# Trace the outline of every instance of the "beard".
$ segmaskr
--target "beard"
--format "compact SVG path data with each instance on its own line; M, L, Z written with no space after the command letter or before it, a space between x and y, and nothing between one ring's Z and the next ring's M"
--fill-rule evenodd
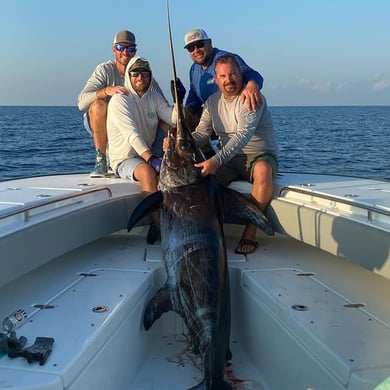
M223 86L223 88L225 92L230 94L236 92L237 90L237 84L234 82L228 82L230 83L225 83Z

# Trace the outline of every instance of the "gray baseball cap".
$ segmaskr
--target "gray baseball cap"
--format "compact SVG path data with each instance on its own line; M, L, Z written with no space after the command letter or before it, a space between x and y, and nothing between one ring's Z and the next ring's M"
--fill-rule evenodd
M114 42L113 44L115 45L119 43L125 43L130 44L136 46L136 40L135 35L131 32L127 30L124 30L117 32L114 38Z

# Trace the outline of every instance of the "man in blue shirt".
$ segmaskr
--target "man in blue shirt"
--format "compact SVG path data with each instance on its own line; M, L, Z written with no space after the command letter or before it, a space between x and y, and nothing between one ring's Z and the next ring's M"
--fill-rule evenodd
M259 73L248 66L241 57L235 54L212 47L212 41L204 30L196 28L191 30L185 34L184 39L185 44L184 48L188 50L193 63L190 69L190 87L188 96L185 105L185 114L187 125L193 132L198 123L201 115L203 105L209 96L219 90L217 85L214 80L214 68L215 60L222 55L226 54L230 54L234 56L239 64L243 78L243 82L246 86L242 92L242 102L246 101L249 109L255 111L261 104L261 97L260 90L263 85L263 78Z

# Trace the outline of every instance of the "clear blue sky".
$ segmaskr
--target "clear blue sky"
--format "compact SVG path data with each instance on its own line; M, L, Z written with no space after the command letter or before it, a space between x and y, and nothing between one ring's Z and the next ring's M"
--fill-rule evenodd
M188 88L188 72L191 62L188 54L183 48L183 36L188 29L199 27L205 29L213 41L214 46L240 54L248 64L259 71L265 79L263 91L270 106L297 105L390 105L390 0L384 0L199 0L195 1L169 0L177 73ZM112 2L97 0L64 1L52 0L1 0L0 21L1 56L0 67L0 105L76 105L77 96L96 65L112 58L111 46L115 32L127 28L136 34L139 54L150 60L154 75L170 99L169 82L172 76L165 0L140 1L116 0Z

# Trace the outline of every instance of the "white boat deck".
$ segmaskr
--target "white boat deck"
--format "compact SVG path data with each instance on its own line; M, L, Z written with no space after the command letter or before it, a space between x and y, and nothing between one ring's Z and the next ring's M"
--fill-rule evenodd
M138 227L131 235L122 230L132 209L140 198L135 188L127 182L116 179L92 180L83 175L52 177L49 182L30 179L0 183L0 204L11 204L0 212L9 216L0 221L0 242L1 266L8 271L0 274L0 318L21 307L28 311L29 321L17 330L17 334L26 336L30 346L37 336L55 337L54 349L45 365L29 364L23 359L0 358L0 386L26 390L37 389L185 389L202 380L197 361L188 349L181 320L173 313L165 315L146 333L142 327L143 308L152 294L165 280L159 245L146 245L145 238L147 227ZM389 183L372 181L353 185L355 179L315 176L307 178L289 175L278 179L277 193L289 185L273 203L271 216L282 234L270 238L259 233L261 246L255 253L246 257L234 254L233 249L241 231L241 226L226 225L226 235L232 292L232 365L227 375L235 389L290 390L312 389L333 390L343 389L370 390L390 375L390 309L386 299L390 293L390 281L386 273L389 260L390 231L388 213ZM31 203L41 202L43 197L33 198L52 190L74 195L84 191L86 196L64 199L63 194L51 205L30 209ZM359 202L385 211L372 218L365 208L351 209L343 200L358 200L343 195L359 193ZM362 242L366 233L377 248L373 256L362 265L365 247L372 244ZM12 197L18 202L9 202L10 191L21 191L29 196ZM331 199L308 195L314 188ZM20 215L11 215L15 207L26 210ZM356 234L351 238L337 239L335 231L346 236ZM240 182L233 184L245 192L249 188ZM375 194L383 194L379 208ZM30 233L20 236L21 225ZM359 247L358 255L351 250L352 245ZM336 195L342 200L334 208ZM351 253L351 258L343 255L342 251ZM339 190L340 183L348 191Z
M18 330L17 334L26 336L31 344L37 336L55 337L54 349L45 366L30 365L23 359L10 359L6 357L0 360L0 377L3 383L28 389L36 383L49 389L121 388L132 389L182 389L196 384L202 374L191 362L192 356L182 334L184 330L182 322L173 314L162 317L148 333L142 329L142 312L147 299L155 289L163 283L164 275L161 266L159 245L149 246L144 241L145 229L140 227L139 236L129 236L123 233L101 239L73 251L15 281L1 289L1 313L8 313L18 307L23 307L30 313L29 321ZM390 296L390 286L388 280L353 264L281 235L275 237L261 237L261 245L256 256L244 257L233 253L234 238L228 238L230 268L232 284L232 323L233 377L244 381L238 389L268 389L267 383L273 383L273 389L282 389L285 376L297 379L291 389L313 388L332 389L368 389L384 375L390 375L390 310L376 298ZM119 365L114 378L110 374L109 364ZM96 374L105 370L108 376Z

